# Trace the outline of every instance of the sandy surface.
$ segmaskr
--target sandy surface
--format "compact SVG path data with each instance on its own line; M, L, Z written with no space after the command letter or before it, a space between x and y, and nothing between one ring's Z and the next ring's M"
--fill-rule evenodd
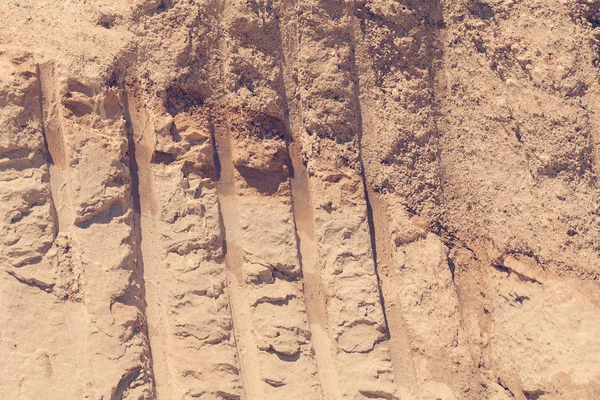
M600 399L600 208L597 176L600 165L600 0L13 0L0 2L0 400L176 400L509 399Z

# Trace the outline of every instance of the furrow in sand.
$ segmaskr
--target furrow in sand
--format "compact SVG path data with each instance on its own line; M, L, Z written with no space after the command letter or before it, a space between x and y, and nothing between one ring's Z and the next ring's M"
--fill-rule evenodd
M373 233L375 237L377 256L377 266L381 292L385 301L384 305L389 329L390 352L396 383L402 387L414 390L416 382L414 361L412 357L410 339L407 326L402 314L400 294L397 289L401 283L397 272L398 264L394 259L392 246L395 244L390 239L390 226L385 200L369 186L369 201L371 205L373 226Z
M127 145L129 160L129 170L131 185L131 194L133 213L133 243L137 280L140 286L140 307L144 319L141 328L148 339L148 372L152 377L152 391L156 396L156 387L151 342L149 338L146 289L144 259L142 248L143 238L141 220L140 183L140 178L139 167L136 155L136 148L128 95L124 90L122 94L123 112L123 116L125 120L125 128L127 139ZM133 375L129 374L127 380L134 380Z
M363 119L365 114L361 105L361 84L360 79L362 75L357 58L361 56L356 53L362 53L361 42L361 21L353 18L350 28L352 39L353 52L351 52L353 73L353 95L357 110L358 153L361 176L367 209L367 215L371 245L379 293L385 324L389 351L396 385L414 389L414 364L411 356L410 342L399 306L399 300L396 288L399 284L396 272L396 268L392 260L392 253L385 206L377 193L373 191L372 186L367 177L365 166L363 148L364 123ZM355 12L349 12L350 16Z
M227 240L228 261L233 290L238 294L233 306L238 343L241 348L245 384L249 399L318 399L322 397L312 345L310 327L307 319L292 205L289 158L287 151L288 130L286 126L286 112L282 92L281 49L277 8L233 3L225 9L227 33L223 46L224 53L223 76L227 77L215 126L221 169L220 184L221 204ZM254 26L260 27L250 35L246 29ZM246 81L249 76L254 77L252 82Z
M49 168L50 186L54 208L56 234L68 228L73 222L71 193L68 176L68 160L66 150L66 139L64 135L64 127L62 123L62 111L58 101L57 84L55 74L55 67L53 63L46 63L35 66L38 80L38 94L42 127Z
M50 210L53 221L53 235L55 239L58 234L60 227L58 211L55 200L52 193L58 190L52 188L52 184L55 180L53 177L54 162L48 141L45 125L45 120L46 118L45 111L48 105L45 99L43 84L42 70L39 64L36 67L37 90L38 108L38 113L41 125L41 130L44 146L44 156L48 170L48 185L50 188Z
M296 59L287 61L297 73L298 89L289 107L297 122L293 128L293 138L302 148L302 156L294 155L297 165L306 159L307 189L310 194L318 276L324 292L329 340L331 344L334 367L337 373L337 385L331 385L333 398L393 398L397 395L387 340L387 329L375 266L372 240L360 153L360 107L358 103L352 38L350 23L351 16L346 6L326 4L320 1L290 2L288 17L287 25L297 30L296 40L285 40L286 52ZM331 36L338 38L334 45L330 40ZM288 32L290 39L295 35Z
M0 85L3 97L9 87L11 102L3 103L0 121L3 127L0 150L0 234L3 239L0 243L0 301L3 311L0 317L0 350L4 356L0 359L1 382L0 398L48 398L60 392L67 385L68 393L82 397L85 390L79 381L82 366L80 353L81 333L86 327L78 322L72 330L68 314L80 316L83 307L79 302L64 301L64 283L60 267L53 263L58 226L52 200L48 172L48 147L44 138L44 123L40 72L27 55L4 52L0 56L3 68L0 78ZM50 353L52 356L52 373L61 383L46 381ZM30 307L34 300L35 308Z
M311 331L311 337L318 369L319 379L325 400L336 399L340 393L338 376L333 357L331 338L328 333L327 310L327 303L326 294L321 277L320 265L318 261L318 247L315 239L314 220L307 172L296 143L292 143L289 147L290 156L293 169L291 181L294 219L298 245L299 260L302 268L303 286L307 317Z
M356 46L353 39L351 42L350 57L350 61L352 80L353 101L356 108L356 127L358 154L358 161L363 189L363 193L366 205L367 217L374 269L378 287L380 301L382 309L385 326L385 331L388 341L390 337L390 330L386 312L385 300L382 292L381 279L379 273L377 245L375 229L374 214L369 194L369 185L366 178L365 172L365 168L362 151L363 130L362 111L361 102L359 92L359 76L356 64ZM353 15L351 12L349 15Z
M436 122L434 91L439 52L436 41L440 31L441 13L439 1L412 5L400 19L390 18L393 11L372 7L354 8L355 21L353 26L358 72L361 78L357 85L357 97L364 107L362 114L361 157L363 161L365 188L370 201L371 225L374 236L380 282L390 330L391 355L397 386L419 398L433 392L445 397L456 397L460 393L469 393L466 397L479 395L476 390L466 389L465 380L446 378L459 370L462 377L477 374L473 361L463 346L465 334L460 322L461 311L448 261L448 250L439 236L428 232L427 221L416 214L440 214L441 210L435 209L440 185L439 132ZM392 45L374 40L393 32L411 32ZM405 48L401 44L404 39L416 45ZM394 70L389 67L403 62L402 69ZM423 175L406 174L407 170L419 171ZM421 349L428 349L426 358ZM436 300L423 301L427 296ZM417 101L420 107L411 107Z
M120 94L116 89L91 86L67 76L60 78L55 64L38 65L44 120L44 134L50 158L50 185L56 210L58 226L52 254L48 254L51 264L55 264L62 275L54 291L61 298L69 301L85 303L84 317L85 329L100 333L80 344L85 354L80 359L82 369L100 368L111 372L104 375L91 377L86 392L112 398L128 396L154 397L154 390L143 300L144 285L137 258L130 166L125 163L127 143ZM97 156L103 161L94 166L85 161ZM97 140L88 140L91 134ZM107 286L101 282L112 282Z
M273 173L243 170L241 174L235 163L235 149L231 147L231 138L221 134L223 126L216 124L219 158L221 165L220 202L226 236L227 256L237 342L241 355L245 389L249 399L310 398L321 398L314 362L300 278L300 267L297 255L291 204L289 197L289 178L285 169ZM281 193L266 195L260 191L275 189ZM249 183L272 185L258 190ZM264 143L253 143L263 147Z
M150 342L153 356L157 398L162 399L211 396L239 399L243 394L232 321L220 227L220 219L209 109L203 108L178 112L174 116L157 106L151 112L134 101L128 102L136 160L139 170L142 243L142 252L146 274ZM172 134L181 139L173 142Z
M250 311L247 296L244 292L242 265L244 257L242 250L239 246L239 238L238 213L234 197L234 176L231 159L231 148L226 127L215 122L214 127L214 134L220 168L220 175L217 184L217 190L219 197L219 204L222 223L225 254L225 264L227 268L227 276L237 349L240 359L243 384L247 399L254 399L259 397L261 392L260 385L259 368L249 318Z
M242 356L241 345L238 344L237 326L233 314L232 294L231 296L233 285L236 283L231 281L228 271L227 256L227 240L225 224L221 202L221 196L218 195L219 215L219 225L221 237L221 242L224 253L224 266L226 271L225 275L226 283L229 295L229 308L232 315L232 334L234 342L238 364L241 364ZM215 174L217 193L219 193L221 178L221 162L219 154L214 124L211 116L210 122L211 140L213 155L213 159L215 167ZM243 372L240 372L240 378L244 394L244 399L248 398L246 385Z
M318 247L315 237L314 216L309 181L309 175L302 157L302 150L300 142L294 140L293 134L302 123L300 119L301 115L297 111L297 103L293 100L296 84L293 71L297 68L296 56L298 40L297 23L295 19L297 8L293 2L283 2L280 11L280 25L279 29L280 41L280 67L282 71L281 87L286 127L290 139L287 146L291 170L291 191L298 256L302 271L303 288L306 310L320 383L325 400L336 399L340 396L339 380L333 357L333 352L327 317L327 299L321 276L321 271L318 256ZM287 88L291 89L291 100L290 102Z

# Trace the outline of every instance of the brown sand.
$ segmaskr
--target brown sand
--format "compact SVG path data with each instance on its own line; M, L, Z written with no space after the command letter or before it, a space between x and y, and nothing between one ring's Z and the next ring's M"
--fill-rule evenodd
M600 0L10 0L0 4L0 400L70 400L491 399L600 399L600 211L597 179L600 155Z

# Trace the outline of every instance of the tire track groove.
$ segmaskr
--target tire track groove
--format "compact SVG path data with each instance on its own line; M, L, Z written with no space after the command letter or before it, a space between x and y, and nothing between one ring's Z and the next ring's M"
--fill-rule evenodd
M333 361L338 383L332 385L333 398L395 398L396 390L387 342L388 331L376 269L371 221L362 164L361 143L361 112L358 94L352 25L353 14L347 5L315 0L303 0L296 3L297 37L297 76L296 111L298 123L294 129L294 139L302 148L302 157L306 162L316 245L319 279L324 290L328 331L333 351ZM361 364L361 372L353 368Z
M302 273L297 248L290 181L290 167L288 151L289 132L286 126L287 113L283 92L279 6L252 2L228 4L224 12L225 39L222 44L223 97L219 99L219 117L215 124L215 133L221 165L220 197L227 239L228 266L238 301L234 301L235 316L242 350L247 390L251 399L322 398L315 361L302 284Z
M151 377L152 387L152 395L156 398L156 386L154 370L154 363L152 353L152 347L149 335L147 307L146 287L144 261L144 257L142 249L142 243L143 239L142 234L141 217L142 213L140 195L140 185L139 168L136 155L136 146L129 102L129 96L125 89L121 95L123 107L123 115L125 122L125 128L126 133L129 162L129 172L131 183L131 194L133 209L133 247L137 278L140 285L141 297L140 306L144 321L142 325L143 333L148 339L148 354L149 364L146 373Z
M281 6L279 36L280 34L280 59L282 95L286 118L286 128L288 133L287 150L290 159L291 191L298 256L302 271L303 287L307 317L311 330L311 335L320 383L325 400L336 399L340 396L339 380L333 356L327 313L327 301L321 277L317 243L315 236L314 217L309 178L305 163L302 158L302 146L297 135L298 128L302 123L295 95L289 96L287 92L295 93L297 84L295 77L298 67L298 26L297 17L298 7L296 1L284 1Z

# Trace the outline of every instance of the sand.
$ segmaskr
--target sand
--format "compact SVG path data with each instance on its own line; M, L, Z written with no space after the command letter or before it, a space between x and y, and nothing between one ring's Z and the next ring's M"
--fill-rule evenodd
M598 181L600 137L600 0L13 0L0 5L0 400L181 400L510 399L600 399L600 215Z

